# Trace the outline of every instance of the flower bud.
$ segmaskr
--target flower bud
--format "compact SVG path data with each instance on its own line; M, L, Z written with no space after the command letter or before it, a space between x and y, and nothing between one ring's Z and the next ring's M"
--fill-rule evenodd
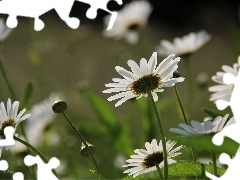
M87 148L82 142L82 148L81 146L80 152L81 156L86 157L90 156L89 155L89 153ZM89 148L93 155L95 152L95 147L91 144L87 142Z
M53 109L54 113L60 113L64 112L67 108L67 103L65 101L61 100L57 100L53 103L52 107L52 111Z
M173 78L177 78L182 77L179 72L180 71L176 70L173 72Z

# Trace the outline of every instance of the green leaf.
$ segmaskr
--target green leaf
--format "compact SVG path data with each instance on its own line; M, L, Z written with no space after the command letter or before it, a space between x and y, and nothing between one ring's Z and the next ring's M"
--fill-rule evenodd
M223 116L225 115L221 113L210 109L204 108L201 109L207 114L214 118L216 118L218 116Z
M90 104L97 115L99 120L103 124L110 130L116 130L117 128L118 123L117 118L113 109L107 102L108 101L104 100L92 92L88 91L87 90L86 94L85 94L90 103Z
M26 85L24 91L24 93L22 101L22 106L24 107L28 107L30 99L32 95L33 91L33 84L30 80Z
M205 176L205 171L206 171L213 174L213 170L212 165L208 165L199 163L199 162L186 161L180 160L182 161L177 161L177 163L173 165L169 165L169 179L179 176ZM154 172L146 174L141 175L134 178L132 176L128 176L124 178L125 180L140 179L159 179L159 176L156 170ZM226 169L222 168L217 168L217 172L219 176L221 176L225 173ZM163 173L163 170L162 171Z
M130 122L131 118L127 118L129 117L125 118L123 124L120 129L122 130L119 133L119 135L115 141L114 139L114 147L119 151L128 156L130 156L133 152L134 148L133 147L133 142L131 137L131 133L130 133L132 128L131 127Z
M210 135L205 135L201 136L197 136L193 137L182 136L171 138L172 140L177 141L177 142L186 146L191 146L195 147L199 150L201 150L209 152L214 152L218 154L219 154L224 152L232 156L235 155L239 146L239 144L231 139L227 137L225 137L223 144L220 146L216 146L216 145L212 143L212 136Z

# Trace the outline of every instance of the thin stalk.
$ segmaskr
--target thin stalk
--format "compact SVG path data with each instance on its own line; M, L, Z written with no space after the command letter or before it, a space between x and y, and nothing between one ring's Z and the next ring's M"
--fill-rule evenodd
M212 160L213 174L216 175L217 175L217 171L216 160L216 155L213 151L211 154Z
M156 167L160 177L160 179L163 179L163 176L160 168L158 163L156 163Z
M46 157L39 151L35 148L25 141L21 139L16 136L14 136L14 140L15 140L22 143L23 144L34 151L37 155L39 155L42 160L46 163L48 163L48 161ZM53 172L57 178L59 178L55 170L53 168Z
M176 94L178 101L179 104L181 109L182 114L184 118L185 123L188 124L189 124L184 110L181 100L179 95L178 90L176 85L174 85L175 94ZM196 155L195 150L191 145L191 149L193 160L195 163L196 161Z
M17 100L16 95L12 87L8 77L4 68L3 65L1 57L0 58L0 69L4 79L7 85L7 87L10 93L12 100L16 100L16 98Z
M167 155L166 142L164 132L160 118L157 108L155 103L151 92L149 91L148 90L148 95L151 101L154 111L154 112L156 116L157 121L160 133L162 137L163 154L164 156L164 179L168 179L168 166L167 157L168 153Z
M189 55L186 55L185 58L184 62L185 62L186 73L187 89L187 102L188 108L189 118L191 117L192 103L192 85L191 70L189 58Z
M86 147L89 154L91 158L90 159L95 168L98 172L100 176L101 180L102 178L97 162L94 156L87 143L83 136L81 134L73 124L68 117L64 111L62 111L62 113L65 118L73 129L78 136Z
M176 84L174 86L175 93L177 97L179 105L180 105L181 111L186 125L187 124L188 124L187 118L182 104L180 98Z

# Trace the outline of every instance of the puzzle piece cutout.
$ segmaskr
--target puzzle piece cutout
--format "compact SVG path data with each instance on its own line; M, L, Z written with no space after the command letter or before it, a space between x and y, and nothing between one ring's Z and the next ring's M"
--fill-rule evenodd
M6 171L8 168L8 164L6 160L1 160L0 163L0 171Z
M111 16L107 29L108 30L112 29L112 28L117 17L117 14L119 13L112 11L108 10L107 5L110 0L96 0L98 1L94 0L77 0L77 1L85 3L90 5L91 6L86 13L86 16L90 19L94 19L96 18L98 9L102 9L102 10L106 11L111 14ZM123 3L122 0L114 0L120 5L124 4Z
M223 78L224 83L229 84L234 84L234 86L232 94L229 102L221 100L216 101L216 105L219 110L223 110L224 109L229 105L233 113L236 123L226 127L220 132L214 135L212 139L213 143L217 145L221 145L224 141L224 137L226 136L232 139L240 144L240 138L239 134L240 124L240 113L238 103L240 103L240 71L236 77L230 73L226 73ZM236 153L234 158L232 160L226 153L222 153L219 158L220 162L228 165L228 168L224 175L223 175L219 178L207 172L206 171L206 176L212 179L213 180L225 180L232 179L232 177L239 179L240 175L239 169L240 163L240 148Z
M55 9L57 13L63 21L65 21L69 27L75 29L79 26L80 22L77 18L70 18L69 15L70 12L74 2L74 0L4 0L0 1L0 13L5 14L9 14L8 18L6 23L9 28L14 28L16 27L18 23L17 16L20 16L34 18L34 29L37 31L42 30L44 27L44 22L38 18L40 16L53 9Z
M76 0L2 0L0 3L0 14L9 14L8 18L6 23L9 28L15 28L18 24L17 16L20 16L34 18L34 28L37 32L44 28L44 22L38 18L40 16L53 9L54 9L62 20L66 22L66 23L70 28L75 29L79 27L80 23L79 19L73 17L69 17L70 12L75 1ZM112 14L107 30L111 29L117 17L117 12L111 11L107 9L107 5L110 0L77 0L77 1L85 3L91 6L86 13L86 16L90 19L96 19L98 9L104 10ZM120 5L123 3L122 0L114 0Z
M9 166L8 167L8 162L5 160L1 160L0 163L0 171L6 171L7 170ZM13 174L13 180L24 180L24 177L22 173L21 172L17 172Z
M58 180L58 178L52 173L52 169L56 168L60 165L60 161L56 158L55 157L51 158L47 164L46 165L38 155L34 157L35 156L27 155L24 159L24 161L25 165L30 166L37 164L37 179L40 180Z
M4 131L5 139L0 139L0 148L3 147L10 146L15 144L15 142L13 138L13 137L15 130L12 126L8 126L4 128Z
M240 72L236 78L234 75L227 73L226 73L223 78L223 81L227 84L234 84L234 86L232 94L229 102L221 100L218 100L216 103L218 109L221 110L225 109L229 105L234 115L234 120L235 118L236 123L224 128L224 129L213 137L213 143L217 145L221 145L222 144L224 140L224 136L227 136L240 144L240 138L238 134L239 133L240 125L240 116L239 105L238 105L240 102Z
M232 159L231 160L230 156L225 153L222 153L219 158L219 160L222 164L226 164L228 165L228 169L225 173L225 174L220 177L220 178L213 175L207 172L206 171L206 176L212 179L213 180L228 180L233 178L240 177L239 166L238 166L240 163L240 151L239 148L234 158Z
M24 176L21 172L18 172L14 173L12 177L13 177L13 180L24 180Z

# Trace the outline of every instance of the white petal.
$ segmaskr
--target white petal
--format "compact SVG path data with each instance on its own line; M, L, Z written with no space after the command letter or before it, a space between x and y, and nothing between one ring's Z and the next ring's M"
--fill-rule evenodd
M170 130L168 131L175 133L186 136L192 136L192 134L186 131L176 128L170 128Z
M116 92L126 91L129 89L127 88L110 88L101 92L105 93L109 93Z
M118 94L112 96L107 99L108 101L112 101L123 97L131 95L133 93L130 91L126 91L128 92L122 92Z
M176 55L172 54L170 55L161 62L156 69L156 71L155 72L159 74L159 71L160 73L163 69L167 68L166 67L175 56Z
M10 109L12 105L11 104L11 99L8 98L7 105L7 114L9 114Z
M130 67L132 71L135 75L139 77L143 75L142 74L140 68L136 62L132 60L128 60L128 62L127 62L129 67Z
M121 67L117 66L115 68L117 72L125 78L125 79L130 80L134 80L135 78L134 79L134 74L128 71Z
M211 133L212 131L212 121L206 121L204 124L204 129L206 133Z
M158 95L154 92L152 92L152 95L155 102L158 101Z
M205 133L204 128L202 124L198 122L193 120L192 122L191 120L191 125L200 133L204 133L204 131Z
M159 151L159 149L156 139L153 139L151 143L151 145L153 149L153 151Z
M107 87L122 87L120 88L124 87L126 88L130 85L129 84L115 83L109 83L104 85Z
M31 116L31 114L27 114L23 116L19 119L17 119L19 120L15 122L18 124L22 121L26 119Z
M119 101L115 104L115 107L118 107L119 106L124 102L137 96L132 95L129 95L127 96L126 96Z
M157 62L157 52L154 52L151 57L148 63L148 74L150 74L154 72Z
M19 105L19 102L17 101L15 101L16 103L13 113L13 119L16 119Z
M146 141L145 146L148 152L152 153L153 151L153 149L150 143L148 141L147 143Z
M182 123L178 125L188 132L194 135L198 135L199 133L194 129L190 126L186 124L182 124Z
M147 68L148 68L147 64L147 60L143 58L140 60L140 68L143 75L146 75L148 71Z

